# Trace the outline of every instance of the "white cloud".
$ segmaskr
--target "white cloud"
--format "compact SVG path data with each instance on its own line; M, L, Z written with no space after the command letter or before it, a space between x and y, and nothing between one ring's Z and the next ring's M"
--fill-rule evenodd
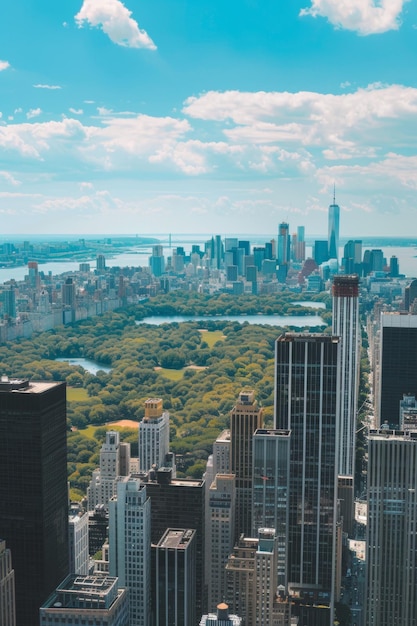
M83 113L83 109L77 109L70 107L69 110L72 114L77 115L82 115Z
M409 131L409 126L417 124L417 89L398 85L383 86L378 84L343 95L323 94L312 92L259 92L249 93L235 91L221 92L211 92L186 100L183 112L196 119L224 123L223 133L231 143L250 145L275 144L282 148L292 146L314 149L321 148L327 158L373 157L377 153L389 149L390 144L400 138L403 145L414 148L413 138Z
M10 172L4 171L0 171L0 176L9 183L14 186L18 186L20 183Z
M401 24L400 19L403 7L408 0L311 0L311 6L303 9L299 12L301 16L324 17L332 24L336 27L358 32L360 35L367 35L383 33L392 30L397 30Z
M5 70L9 68L10 67L10 63L7 61L0 60L0 72Z
M111 115L113 111L104 107L97 107L98 114L101 116L107 116Z
M155 50L156 46L150 37L144 30L140 29L138 23L130 16L132 14L120 0L84 0L81 9L74 18L80 28L86 23L93 27L101 27L113 42L121 46L136 48L144 48Z
M31 109L26 113L26 117L27 119L31 119L36 117L40 115L42 112L43 111L39 108L35 108L37 109Z
M62 89L62 87L58 85L39 84L34 84L33 87L39 89L54 90L58 90Z

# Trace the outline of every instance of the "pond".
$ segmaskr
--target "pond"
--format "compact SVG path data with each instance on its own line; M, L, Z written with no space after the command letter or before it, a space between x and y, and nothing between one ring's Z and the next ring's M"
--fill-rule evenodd
M111 368L93 360L85 358L68 358L64 357L62 358L56 358L55 361L62 362L66 362L72 365L76 366L80 366L91 374L96 375L99 370L103 371L108 374L111 370Z
M295 316L290 315L286 316L259 314L261 315L213 315L187 316L183 315L161 316L150 316L136 321L136 324L147 324L156 325L194 321L222 321L237 322L241 324L247 322L250 324L263 324L280 327L292 327L301 328L305 327L326 326L321 317L317 315Z

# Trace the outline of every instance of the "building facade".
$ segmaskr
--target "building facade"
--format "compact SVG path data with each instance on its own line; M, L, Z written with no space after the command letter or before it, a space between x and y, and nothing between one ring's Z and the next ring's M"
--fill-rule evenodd
M339 259L339 234L340 212L340 208L335 202L335 196L333 202L329 207L328 212L328 250L330 259Z
M260 528L275 528L276 540L278 584L287 589L287 551L288 541L289 513L290 444L291 432L287 430L279 430L259 429L254 433L253 444L253 494L252 517L252 536L256 537Z
M156 626L196 626L196 551L195 530L187 529L178 529L168 528L158 543L152 545L152 610L153 618L152 623Z
M169 413L163 410L163 403L161 398L150 398L145 403L145 414L143 419L139 425L139 463L141 472L146 472L152 469L154 466L158 468L165 466L166 457L169 451Z
M417 578L417 498L416 494L417 476L417 432L395 431L385 429L370 431L368 443L368 466L367 489L368 510L367 527L367 559L365 594L366 603L365 614L365 623L369 626L390 626L394 624L405 624L412 626L417 624L416 600Z
M111 576L118 577L120 585L129 589L129 602L130 626L150 626L151 596L151 527L151 503L146 491L146 486L134 478L126 477L118 483L117 495L110 500L109 505L109 572Z
M208 494L206 514L206 546L205 563L206 581L208 592L208 608L212 612L224 594L224 590L226 586L226 577L225 566L234 546L235 518L235 476L231 474L217 474L208 489Z
M94 624L94 626L130 626L128 593L126 589L119 588L118 579L104 574L96 574L92 576L78 576L74 574L70 574L40 607L40 618L37 623L41 626L72 626L86 624Z
M276 340L276 379L275 424L277 429L291 430L288 543L288 561L287 574L290 593L297 602L313 606L318 601L323 605L328 605L332 620L334 609L334 594L336 585L337 529L337 466L339 433L337 429L340 406L340 342L338 337L321 334L286 333Z
M79 505L71 504L69 514L69 572L81 575L87 575L89 572L89 549L88 526L88 513L81 510Z
M253 462L253 436L256 430L263 427L263 410L257 404L253 390L241 390L238 400L230 415L231 463L231 471L236 477L236 507L235 530L235 541L242 534L250 537L252 529L252 484Z
M16 608L16 626L31 626L39 622L39 608L42 603L68 573L69 562L68 551L68 505L66 437L67 433L66 414L66 388L64 383L44 382L33 382L2 377L0 381L0 439L2 447L0 457L0 535L6 542L12 553L15 573Z
M417 396L417 315L393 313L381 313L381 338L380 347L381 353L379 363L380 371L377 402L377 427L387 421L391 429L399 427L399 404L405 394L412 394Z
M340 441L339 450L338 471L340 475L353 476L355 463L356 418L358 406L360 351L361 330L359 316L359 277L355 275L338 275L333 278L332 297L333 310L332 315L332 333L341 339L340 357L341 361L340 372L340 398L341 398L339 431Z

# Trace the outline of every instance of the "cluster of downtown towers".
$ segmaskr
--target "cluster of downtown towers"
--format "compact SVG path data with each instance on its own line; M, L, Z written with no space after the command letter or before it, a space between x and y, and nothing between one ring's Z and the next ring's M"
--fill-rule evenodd
M121 479L110 505L109 542L109 570L129 592L130 614L124 626L152 626L159 623L195 626L205 610L215 610L213 604L225 600L247 626L283 626L298 622L300 626L333 625L335 617L335 604L340 595L343 534L353 526L354 461L361 329L359 321L358 276L335 276L333 283L333 325L331 334L286 333L277 338L275 360L275 428L264 429L261 409L257 406L253 390L243 390L231 415L229 435L218 441L204 481L172 480L172 468L159 466L158 477L152 476L152 458L161 444L155 437L149 441L149 471L145 477L132 475ZM0 382L0 536L11 551L15 573L17 626L39 625L39 608L68 574L68 504L66 454L66 384L21 381L3 378ZM417 469L417 441L412 435L397 437L393 431L376 431L370 439L368 485L368 556L366 626L388 625L402 617L406 625L414 625L416 527L415 480ZM167 613L157 622L151 573L151 538L160 518L170 522L164 527L195 531L188 537L195 542L192 612L177 622ZM400 601L392 602L397 590L386 593L379 550L389 548L387 536L372 536L372 528L379 528L378 491L382 485L398 495L401 485L409 491L408 501L389 499L398 532L402 531L398 521L411 519L405 548L399 537L390 537L399 552L394 579L406 587ZM243 558L247 569L250 561L241 556L254 550L254 570L238 571ZM190 500L181 499L189 486L194 493ZM395 479L390 477L390 459L395 461ZM388 442L395 447L389 454L385 450ZM55 624L52 610L46 623Z

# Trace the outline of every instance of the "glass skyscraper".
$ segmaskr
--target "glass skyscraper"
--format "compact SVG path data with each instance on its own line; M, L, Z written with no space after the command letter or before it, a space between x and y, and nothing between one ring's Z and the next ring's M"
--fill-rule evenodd
M339 233L340 211L340 207L335 203L335 199L333 199L333 204L330 205L328 211L328 251L330 259L339 259Z
M328 605L332 621L336 580L337 514L337 460L339 435L337 430L340 395L339 359L340 341L338 337L321 334L286 333L276 340L276 376L275 429L291 430L290 443L289 513L288 538L288 578L289 592L300 605L299 611L314 610L313 604Z

